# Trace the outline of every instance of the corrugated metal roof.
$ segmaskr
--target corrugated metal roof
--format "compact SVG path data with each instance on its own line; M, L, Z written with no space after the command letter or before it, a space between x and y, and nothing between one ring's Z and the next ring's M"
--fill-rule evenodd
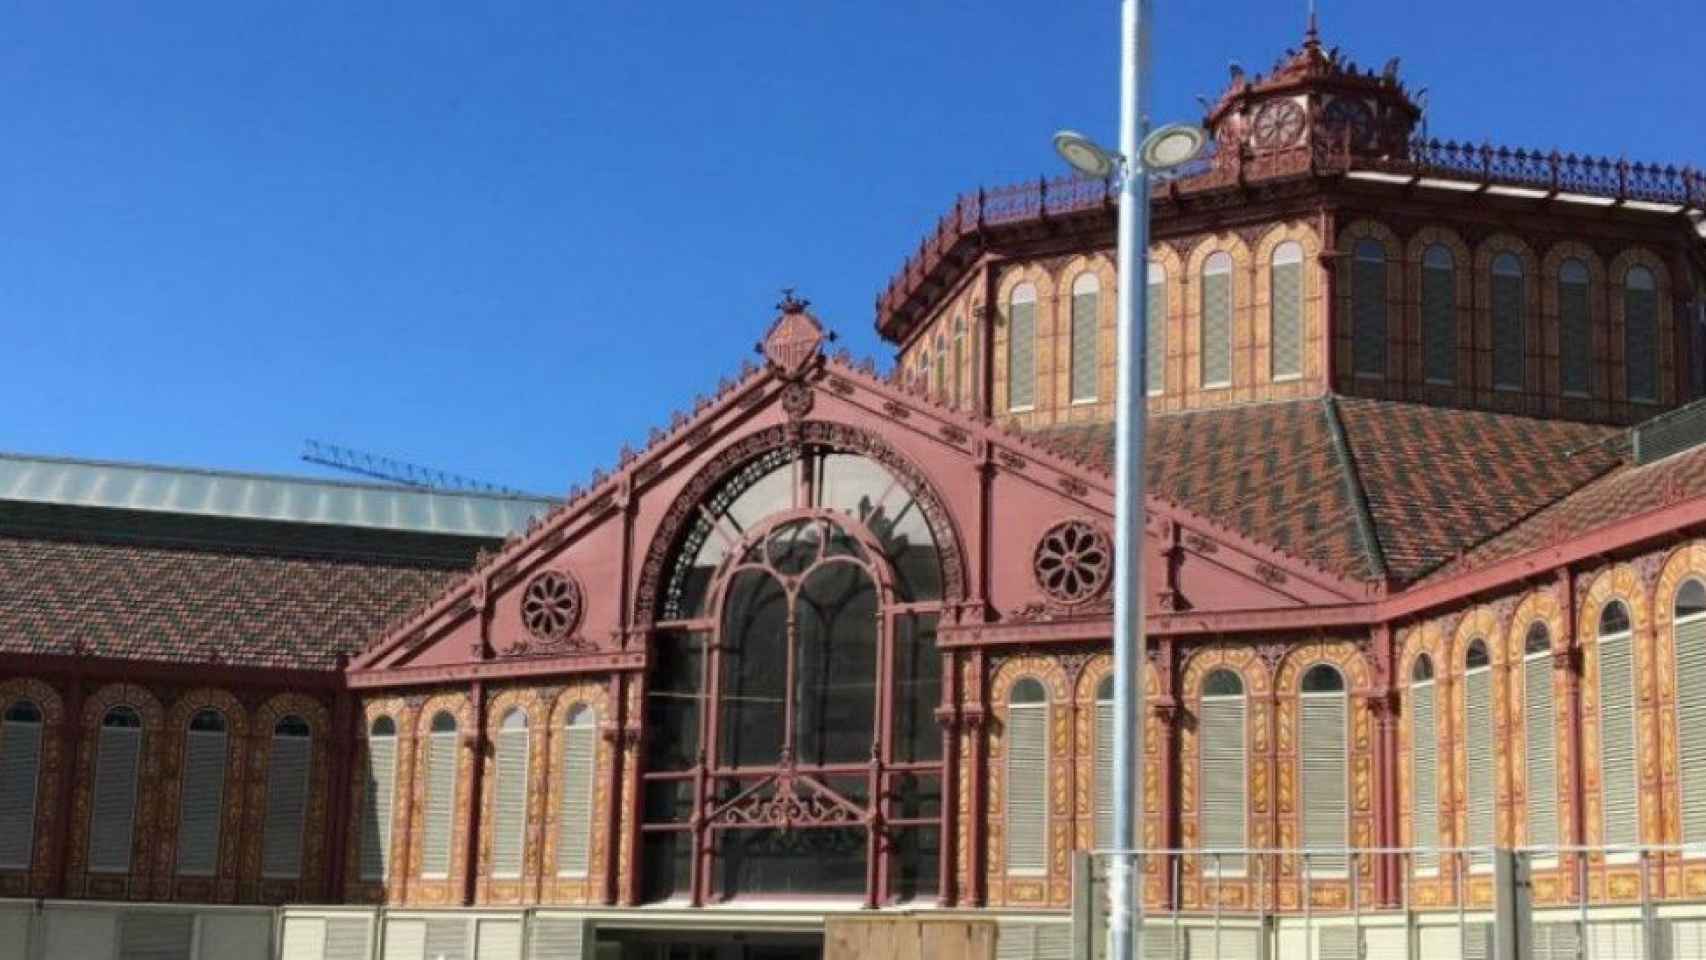
M557 502L547 498L491 494L122 463L0 454L0 499L50 504L466 536L501 538L525 529L529 520L546 512Z

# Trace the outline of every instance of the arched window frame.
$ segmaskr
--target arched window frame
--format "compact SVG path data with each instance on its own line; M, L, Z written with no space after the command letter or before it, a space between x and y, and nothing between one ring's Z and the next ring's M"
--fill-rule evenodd
M141 710L127 703L119 703L107 709L100 722L92 788L88 867L90 873L123 874L131 871L135 838L134 833L138 811L138 789L147 737Z
M0 870L27 870L32 866L38 805L41 797L41 767L45 715L42 705L22 696L6 704L0 716Z
M1355 243L1350 260L1351 349L1353 376L1359 378L1382 379L1386 376L1389 331L1388 252L1385 243L1374 237L1364 237Z
M578 702L567 708L559 738L558 768L560 777L556 871L559 877L581 879L589 876L592 863L592 835L594 828L597 771L598 723L596 708L584 702Z
M1035 409L1037 384L1037 349L1038 327L1037 321L1038 301L1037 289L1032 283L1026 282L1015 285L1008 297L1007 380L1008 409L1012 412L1027 412Z
M1527 278L1522 256L1514 250L1499 250L1492 254L1489 264L1489 309L1492 352L1492 382L1495 391L1520 391L1524 389L1526 372L1526 354Z
M1114 710L1114 676L1110 673L1099 681L1095 692L1094 765L1092 790L1093 796L1093 842L1097 848L1105 848L1113 842L1113 795L1115 715Z
M1485 637L1476 634L1465 646L1461 665L1461 709L1457 718L1464 751L1464 840L1460 845L1466 847L1490 847L1498 843L1497 826L1497 756L1494 706L1497 685L1492 667L1491 646ZM1490 853L1472 853L1466 856L1473 871L1491 870L1492 862Z
M363 798L359 876L363 882L385 882L391 875L391 861L396 803L398 749L399 743L397 719L383 713L372 720L367 730Z
M1100 288L1099 279L1093 271L1087 270L1075 276L1072 284L1069 329L1069 399L1072 404L1088 404L1097 402L1099 395L1098 340L1099 336Z
M1587 398L1592 396L1594 363L1593 350L1594 304L1592 267L1581 256L1570 255L1559 263L1557 285L1557 311L1559 326L1559 380L1561 394L1566 397Z
M1412 664L1407 701L1410 742L1410 780L1411 846L1422 849L1440 846L1439 774L1438 701L1438 686L1431 656L1425 652L1417 655ZM1417 876L1436 876L1439 869L1438 853L1417 853L1414 859L1414 869Z
M460 725L454 713L447 709L439 709L433 713L429 730L424 740L425 769L421 775L425 793L422 804L421 843L421 878L427 880L448 880L454 859L453 841L457 802L456 797L460 760Z
M956 408L963 408L965 404L964 385L965 375L964 371L965 357L965 325L963 315L955 315L953 323L952 388L953 402Z
M1270 378L1277 383L1301 379L1304 368L1304 347L1307 318L1305 252L1302 244L1295 240L1286 240L1275 247L1270 256L1269 273L1269 352Z
M491 876L495 879L513 880L521 877L526 856L529 827L528 802L531 791L529 768L531 751L529 718L526 709L513 705L504 712L494 738L494 766Z
M1596 653L1599 681L1599 743L1601 838L1605 845L1624 845L1642 842L1639 829L1640 789L1638 766L1638 701L1631 606L1621 598L1614 598L1602 606L1596 630ZM1637 860L1636 852L1607 854L1607 863L1628 863Z
M1521 674L1524 736L1523 751L1524 763L1526 843L1533 846L1556 846L1563 842L1557 802L1558 784L1556 702L1551 632L1544 620L1529 621L1524 634ZM1556 866L1557 857L1538 853L1535 864L1544 867Z
M1678 777L1677 794L1679 800L1678 821L1679 839L1694 856L1706 855L1706 764L1706 577L1688 576L1679 584L1672 600L1672 652L1675 683L1674 701Z
M1201 298L1199 323L1200 383L1203 390L1229 388L1233 382L1233 347L1237 289L1232 255L1227 250L1215 250L1204 259L1200 274Z
M1640 263L1633 263L1625 269L1622 280L1625 383L1626 397L1632 403L1658 403L1660 395L1660 337L1662 328L1660 306L1661 301L1658 276L1652 269ZM1639 345L1644 338L1651 346Z
M1209 850L1248 847L1248 811L1249 748L1247 684L1237 671L1221 665L1206 672L1198 696L1198 828L1201 847ZM1203 856L1202 874L1227 878L1244 877L1248 865L1242 855ZM1226 744L1235 737L1235 746Z
M1457 258L1451 247L1444 242L1432 242L1423 249L1421 260L1420 305L1423 374L1426 384L1450 386L1456 383L1458 343Z
M271 732L271 745L269 750L262 843L262 877L270 879L297 879L301 877L304 863L304 846L313 768L314 733L309 721L296 714L289 714L279 718Z
M1047 876L1050 844L1048 792L1050 702L1047 684L1037 677L1027 675L1016 679L1008 693L1006 731L1005 785L1006 871L1010 877Z
M1303 671L1299 684L1299 778L1302 795L1300 845L1305 850L1321 850L1309 857L1308 873L1316 877L1345 877L1349 866L1344 852L1350 838L1350 709L1347 680L1341 667L1321 660ZM1325 726L1337 722L1336 736L1327 736ZM1332 689L1310 690L1325 681ZM1337 821L1333 828L1326 826L1331 821ZM1330 832L1337 836L1320 836Z
M218 709L203 706L189 718L185 729L178 815L178 845L176 871L181 876L213 876L218 869L229 739L229 721Z

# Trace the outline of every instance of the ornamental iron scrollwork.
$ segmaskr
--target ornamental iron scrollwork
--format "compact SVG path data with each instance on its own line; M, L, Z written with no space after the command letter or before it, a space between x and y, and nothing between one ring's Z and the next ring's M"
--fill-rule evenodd
M573 637L584 616L584 592L576 579L565 572L551 570L536 575L524 588L520 602L520 615L527 637L517 639L498 651L502 656L515 656L552 652L583 645Z
M713 811L709 819L712 824L733 827L768 827L786 831L802 827L862 825L867 812L810 777L790 772L785 772L760 782Z
M1111 579L1113 563L1112 545L1106 533L1090 523L1082 520L1069 520L1055 524L1041 537L1034 556L1034 572L1038 585L1049 600L1072 607L1101 597Z

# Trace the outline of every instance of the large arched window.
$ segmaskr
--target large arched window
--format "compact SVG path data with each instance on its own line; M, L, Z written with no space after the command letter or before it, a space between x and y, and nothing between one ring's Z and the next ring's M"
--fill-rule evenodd
M1348 706L1344 678L1338 670L1325 663L1312 666L1302 677L1300 697L1301 778L1302 792L1302 848L1312 852L1309 863L1311 873L1332 875L1341 874L1348 868L1344 848L1348 842Z
M1544 623L1537 621L1531 624L1526 635L1522 670L1526 796L1527 844L1535 846L1556 846L1560 841L1557 802L1556 742L1558 727L1555 711L1556 702L1553 681L1553 669L1550 633Z
M188 876L211 876L217 867L221 823L224 809L224 786L227 758L228 733L224 716L214 709L202 709L191 717L185 737L179 824L177 873Z
M1601 770L1603 827L1603 842L1609 845L1631 845L1639 842L1638 774L1636 752L1635 678L1631 624L1627 608L1621 600L1612 600L1601 611L1597 640L1599 672ZM1613 856L1620 859L1631 859L1623 854Z
M312 738L309 724L298 716L285 716L275 724L268 764L266 811L263 827L263 876L270 878L298 878L301 873L304 828L307 809L312 758Z
M0 869L26 869L31 865L41 753L43 716L39 706L28 700L18 700L9 705L0 721Z
M566 877L587 877L590 868L596 772L596 755L598 738L596 712L587 705L576 705L568 713L560 742L559 768L561 772L561 791L557 863L558 875Z
M1656 402L1658 398L1658 309L1659 305L1657 283L1652 271L1642 266L1634 266L1626 271L1624 279L1625 354L1627 398L1632 401Z
M1034 408L1036 381L1036 322L1037 296L1035 287L1027 282L1015 287L1009 297L1008 323L1008 402L1010 411L1025 411Z
M1503 252L1494 257L1491 264L1491 286L1490 291L1492 339L1492 371L1494 388L1502 390L1519 390L1523 388L1525 339L1524 334L1525 278L1521 259L1515 253Z
M423 879L443 879L449 876L458 760L458 743L457 720L447 711L440 711L433 716L426 746L425 799L422 824L421 867Z
M1565 396L1588 397L1591 391L1592 334L1591 321L1591 274L1586 264L1581 259L1569 258L1560 265L1558 279L1560 389Z
M1304 302L1303 269L1303 247L1294 240L1278 244L1272 253L1270 267L1270 376L1277 381L1301 377L1303 370Z
M1482 638L1470 640L1465 655L1461 738L1465 745L1466 833L1464 847L1491 847L1495 841L1495 815L1494 744L1496 733L1493 723L1493 680L1487 645ZM1491 853L1471 853L1470 862L1479 868L1491 865Z
M1074 402L1094 402L1098 397L1099 282L1095 274L1086 272L1078 275L1073 282L1070 331L1070 399Z
M643 882L649 900L685 895L698 902L757 894L862 895L871 903L904 900L937 890L941 867L942 735L933 713L941 697L941 658L934 643L946 572L937 548L940 508L914 477L875 459L814 442L764 452L730 471L698 505L665 562L647 703L648 717ZM880 811L885 830L873 830L869 817ZM709 861L692 855L705 844L714 850Z
M1234 304L1233 263L1231 256L1223 250L1209 255L1203 265L1201 279L1201 385L1205 388L1230 387L1232 378L1232 345Z
M386 715L374 719L368 733L366 780L363 796L360 862L361 879L365 881L382 881L389 876L396 779L397 741L395 721Z
M527 826L529 743L527 715L522 709L512 709L504 716L496 737L495 751L494 820L492 828L492 874L495 878L512 879L521 876Z
M1422 349L1425 381L1432 384L1450 385L1455 382L1457 351L1456 263L1451 248L1435 242L1426 248L1422 256L1420 299Z
M1423 851L1440 845L1438 790L1438 743L1436 721L1436 692L1434 671L1431 659L1424 654L1416 658L1411 671L1409 694L1409 727L1411 751L1411 786L1410 803L1412 830L1411 846ZM1438 871L1438 853L1418 852L1414 858L1415 869L1422 874Z
M103 716L98 743L90 825L88 861L90 872L125 873L130 869L138 780L141 767L144 733L140 715L130 706L114 706Z
M1096 689L1093 803L1094 807L1093 842L1098 849L1111 845L1113 836L1113 792L1115 716L1114 711L1114 677L1110 674L1101 680Z
M1246 706L1244 685L1240 677L1230 670L1218 669L1208 674L1203 683L1199 707L1198 726L1199 771L1198 802L1200 846L1212 849L1237 849L1246 846ZM1205 858L1204 870L1211 873L1217 866L1224 875L1241 874L1245 867L1244 857L1235 855Z
M1166 272L1164 265L1149 260L1147 267L1148 295L1146 305L1146 341L1148 394L1157 395L1165 392L1165 368L1168 310Z
M1352 355L1353 371L1357 376L1384 377L1386 373L1387 335L1387 268L1385 246L1377 240L1369 238L1358 242L1354 248L1351 267L1352 334Z
M1006 831L1006 865L1009 875L1041 875L1046 873L1048 854L1048 735L1049 705L1046 690L1041 682L1032 678L1023 678L1014 684L1009 699L1006 725L1007 751L1005 775L1006 797L1004 820Z
M1681 806L1681 838L1683 843L1693 845L1706 843L1706 766L1706 585L1691 577L1680 586L1675 597L1673 625L1673 649L1675 660L1676 718Z

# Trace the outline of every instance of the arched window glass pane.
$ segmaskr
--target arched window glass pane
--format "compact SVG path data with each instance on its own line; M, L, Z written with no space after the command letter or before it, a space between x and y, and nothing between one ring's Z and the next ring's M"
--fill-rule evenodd
M1524 333L1525 294L1522 261L1514 254L1506 252L1493 258L1491 269L1491 310L1493 349L1493 380L1496 389L1520 390L1523 386L1525 341Z
M1465 658L1465 669L1471 670L1488 667L1490 663L1486 643L1478 638L1471 641L1466 651Z
M1688 617L1706 613L1706 588L1699 580L1689 579L1682 584L1677 593L1674 611L1675 618Z
M432 733L454 733L458 727L454 716L447 711L439 711L433 718L431 728Z
M381 716L374 721L370 730L370 736L376 737L381 736L394 736L396 731L394 720L388 716Z
M1099 701L1112 701L1114 694L1114 683L1113 676L1110 674L1102 679L1098 684L1096 692L1096 696Z
M851 563L831 563L810 572L801 586L796 605L795 683L793 688L796 760L807 763L856 763L870 759L879 670L876 628L879 602L874 582L862 567Z
M1385 248L1378 240L1364 239L1355 245L1352 266L1352 336L1353 370L1357 375L1383 377L1386 373L1387 333L1387 273Z
M1549 654L1551 649L1550 636L1548 630L1544 623L1536 622L1530 626L1525 639L1525 655Z
M1560 358L1560 388L1567 395L1588 397L1591 389L1591 356L1592 348L1590 271L1581 259L1570 258L1561 264L1559 272L1558 303L1560 326L1559 340Z
M1603 636L1628 632L1630 628L1630 620L1626 606L1620 601L1615 600L1605 605L1601 613L1599 633Z
M1232 367L1232 338L1233 292L1232 259L1228 253L1219 250L1208 257L1202 269L1201 316L1201 381L1205 388L1223 387L1231 385Z
M309 725L299 716L285 716L276 723L268 763L266 808L263 826L263 876L270 878L296 878L301 874L304 825L307 810L312 756Z
M1304 297L1303 274L1303 247L1295 241L1287 241L1277 246L1272 255L1270 279L1271 376L1276 379L1299 377L1303 371Z
M1079 275L1073 282L1070 329L1070 394L1072 402L1087 402L1096 400L1098 396L1099 284L1095 275L1087 272Z
M127 706L120 706L110 709L103 719L103 727L110 728L122 728L141 729L142 723L139 714L133 709Z
M1427 247L1423 255L1421 285L1421 315L1425 377L1429 383L1450 384L1455 382L1457 355L1457 316L1455 258L1447 245L1435 243Z
M726 590L722 623L723 653L719 757L725 765L737 767L767 765L777 762L785 723L787 674L776 665L786 663L789 604L786 590L778 579L761 570L745 570L735 573Z
M1008 370L1008 401L1010 410L1020 411L1032 409L1035 402L1036 372L1036 289L1028 283L1013 288L1009 303Z
M223 733L226 729L226 722L223 715L216 710L204 709L197 712L191 719L189 726L190 732L207 733Z
M1152 395L1164 393L1166 388L1165 367L1168 310L1166 272L1161 264L1151 261L1147 265L1148 283L1148 293L1146 305L1146 340L1148 392Z
M42 712L34 702L20 699L8 706L0 726L0 869L13 870L29 869L32 860L42 739Z
M1045 703L1047 699L1045 689L1041 682L1035 679L1026 677L1019 680L1013 686L1009 700L1012 704L1036 704Z
M1419 683L1432 681L1434 674L1431 659L1425 655L1417 657L1413 665L1411 676L1412 682Z
M1658 398L1658 324L1659 306L1657 286L1653 273L1644 267L1636 266L1626 272L1624 295L1626 381L1628 398L1633 401L1655 402Z
M1203 696L1207 697L1220 696L1241 696L1243 692L1243 682L1237 674L1229 670L1215 670L1206 677L1203 686Z
M1304 675L1301 685L1303 693L1343 692L1345 688L1343 676L1336 668L1326 664L1317 664Z

